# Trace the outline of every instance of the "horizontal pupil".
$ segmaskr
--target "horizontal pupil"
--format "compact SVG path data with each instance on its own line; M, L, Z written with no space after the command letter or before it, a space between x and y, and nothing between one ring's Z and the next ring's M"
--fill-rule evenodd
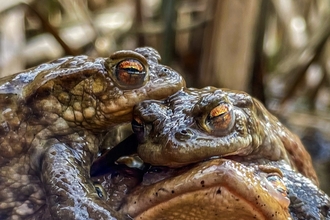
M209 119L214 119L222 116L226 114L228 112L222 112L220 113L219 113L216 115L211 116L210 114Z
M227 105L221 105L219 106L218 106L215 108L211 110L210 114L209 114L211 119L214 118L220 117L226 114L227 112L228 114L229 108Z
M217 117L222 116L228 112L223 111L225 112L222 112L215 116L213 117Z
M123 68L121 69L125 71L129 74L144 74L144 72L134 68Z

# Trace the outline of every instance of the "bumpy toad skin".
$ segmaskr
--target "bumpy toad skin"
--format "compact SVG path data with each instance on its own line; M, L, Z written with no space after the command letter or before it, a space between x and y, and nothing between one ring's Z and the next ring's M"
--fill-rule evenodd
M123 202L125 198L134 188L140 184L143 177L143 172L138 169L134 169L121 165L116 165L107 170L110 171L101 175L91 177L91 178L98 192L108 205L117 210L119 209ZM122 215L127 215L126 213Z
M307 178L295 171L288 165L282 161L263 161L263 163L250 161L240 162L234 160L220 159L211 159L200 163L188 165L180 168L158 167L152 167L143 175L141 170L119 166L108 167L110 173L93 178L94 182L98 184L107 202L113 207L135 219L174 219L178 220L193 219L243 219L271 219L290 219L294 220L311 219L330 219L330 198Z
M317 178L311 163L311 159L298 137L292 133L277 120L274 116L270 114L260 102L245 93L226 89L219 89L212 87L200 89L188 88L178 92L162 102L149 100L142 102L135 107L134 114L133 128L140 142L138 153L145 162L155 165L177 167L207 159L211 157L237 157L236 160L245 161L265 160L276 161L281 160L290 165L317 184Z
M221 159L213 159L196 164L190 165L181 168L153 167L144 175L143 180L138 187L134 187L140 180L132 170L130 175L117 173L114 178L100 176L98 180L104 187L106 192L110 194L107 198L115 198L114 194L122 196L117 206L120 212L127 213L135 219L174 219L178 220L193 219L283 219L301 220L306 219L324 220L330 218L330 198L307 178L296 172L288 165L280 161L269 161L261 165L253 162L245 162L241 163L233 160ZM112 188L107 187L111 183Z
M120 216L98 196L89 176L90 165L94 160L99 149L99 145L106 131L120 123L130 121L132 108L136 103L146 99L161 99L179 90L185 84L181 76L171 69L159 64L159 54L153 48L138 48L134 51L120 51L113 54L108 58L90 58L86 56L69 57L56 60L5 78L0 79L0 219L78 219L123 219L127 217Z
M289 201L285 193L286 189L281 182L281 174L279 170L273 167L265 166L260 167L256 166L246 166L242 164L231 160L221 159L214 159L214 160L203 162L192 166L174 170L168 174L146 174L141 185L126 197L120 211L127 213L135 219L174 219L178 220L199 219L219 220L222 219L260 219L281 219L286 220L291 219L288 209ZM161 179L155 182L149 182L146 180L151 179L150 175L155 176L164 176L163 180Z
M218 180L220 174L216 172L211 172L207 182L219 181L215 186L231 189L233 193L240 194L242 198L249 199L249 194L269 194L269 188L267 192L260 190L252 192L250 187L244 191L240 190L245 184L249 184L260 178L256 172L250 175L246 175L251 167L266 166L272 166L280 169L283 174L283 183L287 190L290 201L289 211L292 219L330 219L330 198L317 187L317 178L311 163L311 159L297 136L293 134L286 128L257 101L245 93L208 87L201 89L184 89L171 96L163 101L144 101L135 107L134 112L133 128L140 142L138 149L139 154L143 160L154 165L169 166L175 169L181 169L189 164L207 160L200 163L207 166L219 160L229 160L232 166L224 168L220 162L216 166L218 170L234 170L230 175ZM204 209L210 211L213 206L202 206L216 197L215 191L209 197L203 192L189 185L201 176L205 182L206 177L202 167L197 167L177 175L165 175L156 183L145 186L141 186L128 196L123 210L131 215L149 219L149 215L156 216L164 210L178 214L181 219L187 219L186 211L180 208L180 202L187 205L186 209L190 210L202 219ZM187 197L194 192L193 198L207 198L196 207L188 202L193 201ZM265 199L264 204L272 210L277 201ZM172 187L180 187L179 194L171 195ZM141 203L142 199L141 195L148 195L152 202L145 201ZM242 214L230 213L225 218L233 215L235 220ZM235 186L236 181L241 178L243 172L245 177ZM228 207L238 207L233 200ZM225 201L219 200L215 204L226 202L229 197L224 197ZM283 192L283 188L279 190L275 183L275 191ZM171 201L181 201L172 205ZM263 212L255 206L259 214ZM256 218L260 219L266 218L262 215ZM288 219L282 216L276 219ZM266 180L257 183L262 185ZM241 205L240 210L247 205ZM221 210L220 206L214 210ZM239 170L232 169L238 166Z
M309 179L299 173L295 172L291 167L286 164L279 161L272 161L267 164L279 168L282 172L284 177L283 181L287 189L288 195L290 202L289 210L293 220L301 220L305 219L322 220L330 219L330 197L321 190Z

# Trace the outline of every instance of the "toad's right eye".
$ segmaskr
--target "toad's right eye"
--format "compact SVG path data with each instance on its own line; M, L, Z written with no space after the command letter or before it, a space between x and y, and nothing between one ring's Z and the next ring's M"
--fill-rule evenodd
M137 88L142 86L145 84L147 72L146 69L143 64L139 61L135 59L127 59L121 61L115 66L115 70L114 73L117 81L119 85L125 88Z

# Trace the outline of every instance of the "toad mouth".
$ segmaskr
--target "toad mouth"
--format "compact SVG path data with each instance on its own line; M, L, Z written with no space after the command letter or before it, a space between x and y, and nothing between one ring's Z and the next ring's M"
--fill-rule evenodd
M225 158L213 157L208 160L195 164L191 164L180 168L156 167L149 168L149 171L145 173L142 182L128 193L124 198L119 210L122 213L136 219L209 219L290 219L290 215L288 210L289 202L284 184L278 184L282 177L280 171L274 167L270 169L263 165L245 165L241 163L239 158L231 157ZM115 159L122 153L112 151L123 147L116 146L107 157L111 156L111 160L106 160L106 155L102 156L94 170L95 172L102 168L106 167L105 161L113 164ZM126 148L130 145L129 151L134 153L134 148L131 143L136 143L135 137L133 136L125 140L123 144ZM274 178L269 182L268 176L277 176L274 182Z
M170 177L166 177L154 183L149 183L145 180L125 198L125 201L121 207L120 211L129 215L135 219L238 219L289 219L289 215L288 211L289 201L287 197L281 191L276 189L272 184L268 184L265 175L262 175L263 171L257 170L256 167L248 167L240 163L226 159L214 159L202 162L189 169L184 167L183 170L169 174ZM151 177L145 177L146 180Z

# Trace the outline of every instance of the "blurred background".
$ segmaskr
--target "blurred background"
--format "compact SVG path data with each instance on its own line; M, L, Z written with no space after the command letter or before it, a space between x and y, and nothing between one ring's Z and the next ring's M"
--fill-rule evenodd
M321 188L330 194L330 114L330 46L329 42L330 28L330 1L326 0L219 0L46 0L0 0L0 75L4 76L63 56L85 54L92 56L107 56L116 50L125 49L133 49L139 46L151 46L158 50L162 57L162 62L179 71L186 78L188 87L216 86L246 91L260 100L291 129L299 134L312 156L321 181Z

